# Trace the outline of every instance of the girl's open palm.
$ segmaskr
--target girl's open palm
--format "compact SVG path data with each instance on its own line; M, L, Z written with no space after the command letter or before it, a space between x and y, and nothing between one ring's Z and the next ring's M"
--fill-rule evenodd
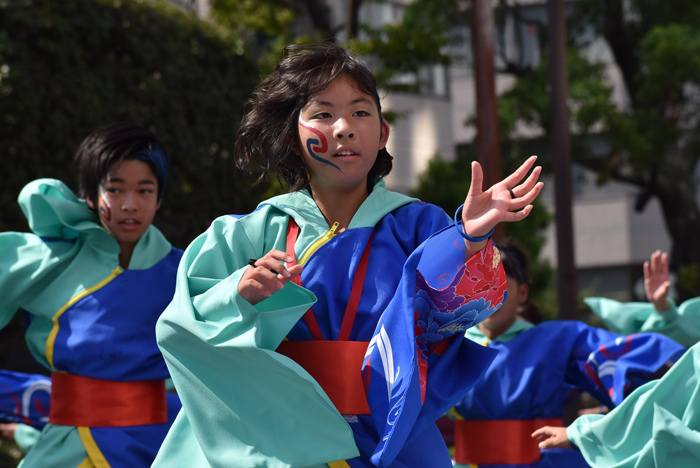
M528 216L532 209L531 204L541 191L543 183L538 181L541 171L541 166L533 167L537 156L532 156L510 175L487 190L482 191L483 177L483 170L477 161L472 162L472 179L470 188L466 198L462 214L463 228L465 233L472 237L479 237L485 235L500 222L513 222L521 220ZM466 245L472 252L479 250L478 246ZM524 178L532 170L529 176Z

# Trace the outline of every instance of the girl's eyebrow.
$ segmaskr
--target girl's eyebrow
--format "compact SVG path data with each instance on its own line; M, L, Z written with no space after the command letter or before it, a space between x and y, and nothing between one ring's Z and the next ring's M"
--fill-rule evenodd
M322 106L327 106L331 107L335 105L331 102L318 100L311 100L305 108L309 108L315 105ZM375 102L368 97L360 97L351 101L348 105L354 105L360 103L373 104L371 103Z

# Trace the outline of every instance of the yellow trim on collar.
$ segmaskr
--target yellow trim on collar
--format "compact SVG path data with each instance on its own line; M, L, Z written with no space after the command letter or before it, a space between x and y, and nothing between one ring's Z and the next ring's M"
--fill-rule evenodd
M63 306L56 312L52 318L53 326L46 343L46 357L50 366L55 370L54 361L54 348L55 342L59 329L59 319L66 310L81 299L95 291L103 287L124 271L118 266L117 266L108 277L97 284L79 293L73 297Z
M298 264L304 265L315 251L316 251L323 245L333 238L337 234L335 232L339 225L336 221L331 228L322 236L311 244L307 249L299 260Z
M77 427L82 442L88 454L89 459L93 464L95 468L111 468L109 464L96 443L91 433L90 428L86 427Z

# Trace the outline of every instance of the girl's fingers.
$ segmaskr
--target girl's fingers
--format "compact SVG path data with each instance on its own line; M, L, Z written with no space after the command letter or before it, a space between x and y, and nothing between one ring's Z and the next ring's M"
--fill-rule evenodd
M530 192L537 182L541 173L541 166L536 166L525 181L521 184L517 186L511 187L511 189L516 198L519 198L526 194Z
M517 169L510 175L503 180L506 187L513 187L521 181L533 166L537 158L536 156L531 156Z
M482 169L480 165L477 161L473 161L471 165L471 184L467 196L475 197L481 195L483 191L483 173Z
M288 271L290 273L290 277L289 280L290 280L300 275L303 270L303 266L298 264L289 268Z
M511 212L519 210L531 204L539 194L544 186L544 182L538 182L527 192L517 198L511 200L507 200L508 206L508 211Z
M533 205L526 205L522 210L513 212L506 212L503 216L502 222L515 222L520 221L528 216L533 209Z
M282 288L286 282L286 278L280 278L280 275L260 266L253 270L253 271L248 278L261 284L272 293Z
M278 250L274 249L271 250L261 258L261 260L270 258L282 262L291 262L293 259L285 252Z
M279 276L282 279L287 279L290 275L287 269L284 264L277 260L267 256L256 260L255 264L257 268L261 268L265 270L271 274L275 277Z

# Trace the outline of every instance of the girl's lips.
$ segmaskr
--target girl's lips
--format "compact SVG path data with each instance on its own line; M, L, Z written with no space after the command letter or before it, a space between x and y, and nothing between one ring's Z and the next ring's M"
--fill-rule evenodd
M342 151L338 152L333 155L334 159L349 160L359 157L359 154L354 151L348 150L344 151Z

